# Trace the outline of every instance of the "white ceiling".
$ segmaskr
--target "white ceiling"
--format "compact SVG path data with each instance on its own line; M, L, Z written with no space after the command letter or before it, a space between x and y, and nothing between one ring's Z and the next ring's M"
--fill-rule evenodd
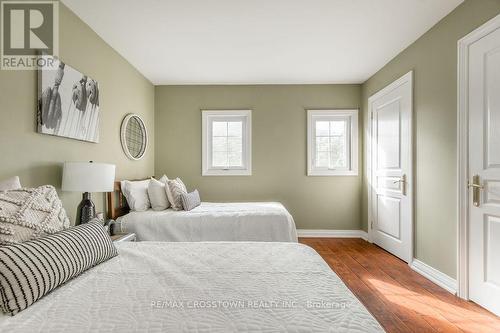
M463 0L186 0L63 0L64 3L154 84L263 84L362 83L460 4Z

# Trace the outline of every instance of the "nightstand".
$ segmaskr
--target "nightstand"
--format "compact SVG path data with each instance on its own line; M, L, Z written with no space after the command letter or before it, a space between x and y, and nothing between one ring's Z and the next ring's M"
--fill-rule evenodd
M135 242L136 240L136 234L134 233L128 233L126 234L116 234L112 236L110 236L113 242Z

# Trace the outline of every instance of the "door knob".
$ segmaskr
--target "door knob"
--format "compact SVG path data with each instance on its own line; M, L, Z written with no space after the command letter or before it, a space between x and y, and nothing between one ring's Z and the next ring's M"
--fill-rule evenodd
M406 178L406 174L403 174L399 180L393 181L393 184L400 183L401 183L402 187L401 191L403 195L406 195L406 186L407 182Z
M468 188L472 188L473 192L473 204L476 208L480 206L480 193L484 188L484 186L480 184L480 176L478 175L474 175L472 180L472 184L470 181L468 184Z
M404 175L401 177L402 178L393 182L394 184L399 183L404 183L406 182L405 175Z

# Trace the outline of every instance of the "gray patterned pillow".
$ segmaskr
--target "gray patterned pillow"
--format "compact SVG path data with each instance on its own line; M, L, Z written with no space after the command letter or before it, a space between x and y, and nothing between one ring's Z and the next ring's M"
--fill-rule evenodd
M87 270L117 255L117 251L110 238L102 226L97 223L87 223L58 233L27 242L0 247L0 307L3 312L14 315L30 306L56 288Z
M68 228L70 223L65 211L54 187L49 185L45 185L37 188L13 190L0 192L0 245L19 243L48 234L52 234L62 230Z
M181 196L183 193L187 195L187 191L186 187L179 177L174 180L167 180L166 185L166 191L168 199L171 205L172 209L177 210L181 210L183 209Z
M197 207L201 204L201 202L198 190L194 190L193 192L187 193L182 193L181 196L182 203L184 210L189 211Z

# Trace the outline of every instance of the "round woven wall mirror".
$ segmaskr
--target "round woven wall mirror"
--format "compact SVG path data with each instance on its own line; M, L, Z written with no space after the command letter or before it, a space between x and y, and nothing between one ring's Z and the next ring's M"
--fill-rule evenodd
M121 141L122 147L126 155L131 159L136 160L140 160L145 154L147 147L148 143L148 139L147 130L145 125L142 119L139 115L135 114L128 114L122 122L121 127Z

